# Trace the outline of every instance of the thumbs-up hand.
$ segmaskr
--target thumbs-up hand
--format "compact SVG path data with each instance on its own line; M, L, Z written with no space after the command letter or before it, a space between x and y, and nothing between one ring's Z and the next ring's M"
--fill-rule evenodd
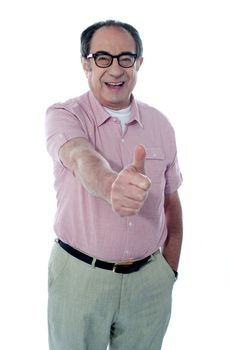
M140 144L135 147L134 153L133 162L119 173L115 181L113 182L111 190L111 202L113 211L122 216L128 216L137 214L141 209L144 203L147 198L149 189L151 185L151 181L145 174L145 161L146 153L145 149L143 145Z

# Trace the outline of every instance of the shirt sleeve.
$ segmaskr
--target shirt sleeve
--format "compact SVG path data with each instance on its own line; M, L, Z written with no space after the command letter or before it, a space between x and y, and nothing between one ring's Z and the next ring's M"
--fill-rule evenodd
M175 157L172 163L168 167L165 174L166 179L165 194L169 194L177 191L177 190L180 186L182 183L183 179L180 170L178 162L177 155L175 155Z
M46 134L46 143L48 152L54 161L60 162L59 155L59 151L62 145L71 139L79 137L83 137L88 138L87 134L86 129L80 118L68 110L62 107L51 106L47 111L46 116L45 126Z
M167 165L165 173L166 184L165 187L165 194L175 193L182 183L183 180L178 161L177 152L176 138L174 129L168 119L164 129L165 132L164 137L165 150L166 150L168 164Z

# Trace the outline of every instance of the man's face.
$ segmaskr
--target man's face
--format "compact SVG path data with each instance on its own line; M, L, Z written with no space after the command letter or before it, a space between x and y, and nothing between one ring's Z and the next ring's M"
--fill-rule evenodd
M88 59L82 58L82 62L88 81L89 87L99 102L106 107L117 110L125 108L130 104L130 97L136 83L137 76L137 72L142 62L143 58L142 57L137 59L133 66L129 68L124 68L119 65L117 59L114 59L112 65L106 68L101 68L96 65L93 58ZM95 53L101 51L109 52L112 55L118 55L123 52L136 53L136 49L135 42L131 35L127 31L122 28L110 26L112 27L102 27L95 32L92 38L90 48L90 53Z

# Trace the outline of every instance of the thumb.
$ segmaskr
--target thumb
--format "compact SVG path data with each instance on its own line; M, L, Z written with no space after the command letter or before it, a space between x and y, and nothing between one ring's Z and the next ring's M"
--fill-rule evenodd
M137 171L143 174L145 174L145 162L146 152L144 146L142 144L138 144L135 149L134 154L133 165Z

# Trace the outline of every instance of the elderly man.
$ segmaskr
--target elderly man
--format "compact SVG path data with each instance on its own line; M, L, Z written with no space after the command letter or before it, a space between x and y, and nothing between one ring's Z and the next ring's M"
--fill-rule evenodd
M134 27L126 23L110 20L96 23L84 30L81 36L81 60L89 85L89 91L79 97L52 106L48 109L46 121L47 147L54 163L55 187L57 194L57 211L54 228L57 236L52 251L49 263L49 295L48 310L50 350L105 350L109 344L111 350L160 350L170 317L172 288L177 275L182 239L182 217L180 201L177 191L182 181L177 159L176 143L173 129L168 120L156 109L136 100L132 93L136 83L138 71L143 62L141 38Z

